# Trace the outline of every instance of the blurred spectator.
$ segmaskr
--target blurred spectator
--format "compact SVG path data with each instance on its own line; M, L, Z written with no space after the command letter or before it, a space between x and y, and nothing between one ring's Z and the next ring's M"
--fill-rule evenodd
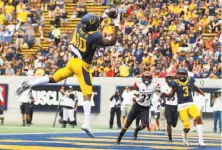
M68 18L67 20L67 15L68 15L65 9L63 9L61 13L62 21L62 26L65 27L67 26Z
M125 122L130 110L133 103L133 94L128 86L126 86L122 94L123 101L122 102L121 110L122 120L122 124L125 124Z
M3 111L5 110L3 108L0 104L0 115L1 125L4 125L4 115Z
M4 14L3 13L1 9L0 11L0 28L1 28L5 27L3 26L5 22L6 19Z
M7 26L8 29L10 33L10 37L11 35L13 38L14 35L16 26L14 25L12 21L11 20Z
M41 8L41 10L47 10L47 3L50 1L46 0L40 0Z
M83 2L78 2L76 8L76 13L77 11L76 17L78 18L82 18L85 14L89 13L87 11L87 9Z
M118 129L119 128L121 128L121 104L123 100L123 99L119 93L119 92L120 91L116 90L114 95L112 95L112 97L110 99L110 119L109 126L111 130L113 127L113 122L115 114L116 114L117 120Z
M26 11L25 7L23 8L19 11L17 12L18 16L17 18L19 22L20 21L23 25L26 21L27 22L28 15L31 14L27 11Z
M21 51L24 43L24 38L25 34L23 30L22 31L22 26L19 26L19 29L15 32L16 40L16 46L17 52L18 50Z
M55 26L60 27L60 21L61 11L59 7L57 6L54 11L53 14L54 18L55 16L54 24Z
M34 38L34 31L32 26L30 25L28 25L28 27L25 33L25 35L24 40L25 38L24 42L28 44L28 47L30 50L33 46Z
M5 70L5 75L8 76L13 76L15 74L15 70L12 68L11 64L8 64L6 69Z
M213 97L212 98L211 104L213 105L213 109L214 113L213 111L214 125L213 132L216 133L217 131L217 122L219 119L219 129L221 134L222 128L222 121L221 123L222 119L221 121L222 116L221 118L222 112L222 104L221 91L214 93Z
M14 12L15 8L11 3L6 3L5 8L5 14L6 20L7 22L11 22L13 18L13 14L16 12Z
M52 35L55 41L56 46L58 46L59 42L60 42L61 32L60 28L57 26L52 30Z
M9 42L7 43L12 43L12 37L11 33L8 28L5 28L4 26L2 33L3 31L3 42L5 43Z
M54 13L56 6L55 2L53 1L51 1L48 6L48 11L49 9L48 14L49 17L54 17Z
M109 65L107 71L106 70L106 75L104 76L109 77L114 77L115 75L115 73L111 65Z

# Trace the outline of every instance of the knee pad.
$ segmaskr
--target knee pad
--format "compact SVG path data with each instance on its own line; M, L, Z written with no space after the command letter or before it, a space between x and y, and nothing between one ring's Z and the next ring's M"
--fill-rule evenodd
M186 133L188 133L190 129L191 128L184 128L183 132L184 131Z

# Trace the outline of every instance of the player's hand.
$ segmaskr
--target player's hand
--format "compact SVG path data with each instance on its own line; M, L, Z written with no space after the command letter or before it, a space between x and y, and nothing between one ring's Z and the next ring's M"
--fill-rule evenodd
M103 14L102 17L103 18L107 18L109 16L105 13L109 11L110 10L106 9Z
M164 92L160 94L160 98L166 97L165 96L166 94Z
M119 27L120 25L120 14L119 12L117 16L114 20L113 18L112 20L114 24L114 26Z

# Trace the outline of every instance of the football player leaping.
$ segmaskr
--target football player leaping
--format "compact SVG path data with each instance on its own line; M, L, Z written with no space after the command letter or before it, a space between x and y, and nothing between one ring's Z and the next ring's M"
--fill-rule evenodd
M164 96L168 98L172 98L173 97L175 93L177 93L178 101L178 108L180 117L182 122L183 122L184 128L182 134L183 141L186 146L188 145L188 140L187 135L190 129L190 126L189 115L194 119L197 121L197 128L199 139L199 145L202 146L204 145L203 137L202 136L203 132L202 123L202 119L200 115L200 112L195 104L194 104L192 95L192 91L194 90L204 96L204 94L195 84L195 79L192 77L188 77L188 73L186 69L182 68L181 68L177 70L177 79L171 82L172 88L172 89L169 94L167 94L163 92L161 96L161 97Z
M113 30L113 34L111 39L106 39L102 37L102 33L98 29L100 25L100 21L99 17L93 14L86 14L81 20L78 24L72 38L71 44L69 47L72 53L72 56L64 68L57 70L54 75L50 76L46 76L36 80L23 83L21 87L18 88L16 93L19 95L26 90L34 86L49 83L56 83L71 76L75 74L77 78L82 92L84 96L83 108L84 112L84 122L81 128L91 137L94 137L90 127L91 100L92 90L92 76L89 70L90 65L94 56L94 54L98 46L111 46L115 45L117 38L120 21L120 13L116 18L112 20L115 26Z
M156 91L157 89L158 91L159 84L157 83L152 82L152 74L146 71L146 72L143 73L142 78L142 82L135 82L134 86L134 89L138 91L138 94L133 94L137 97L133 97L135 102L131 109L127 118L126 122L121 130L117 140L116 144L119 145L124 134L135 118L139 115L140 115L141 119L141 125L138 126L135 130L133 134L134 141L135 140L137 139L137 135L139 131L144 129L149 123L149 109L153 95Z

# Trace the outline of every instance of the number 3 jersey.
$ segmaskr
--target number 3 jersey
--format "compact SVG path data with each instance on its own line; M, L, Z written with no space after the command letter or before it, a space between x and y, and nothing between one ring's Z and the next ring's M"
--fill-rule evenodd
M193 92L194 88L195 79L192 77L188 77L186 81L184 82L182 82L177 79L176 79L171 82L172 88L176 88L176 91L178 99L178 109L181 109L187 106L192 103L193 103L192 90Z
M165 100L166 105L173 105L174 106L178 105L178 101L177 94L176 92L172 98L166 98L166 102ZM161 91L167 94L169 94L171 92L172 88L173 87L171 87L167 84L165 84L165 85L161 87Z
M159 85L158 83L152 83L147 86L147 85L142 82L135 82L134 85L134 89L137 89L139 93L138 92L139 96L139 97L136 98L136 101L139 105L144 106L146 107L151 105L151 101L153 98L153 94L155 93L156 89Z

